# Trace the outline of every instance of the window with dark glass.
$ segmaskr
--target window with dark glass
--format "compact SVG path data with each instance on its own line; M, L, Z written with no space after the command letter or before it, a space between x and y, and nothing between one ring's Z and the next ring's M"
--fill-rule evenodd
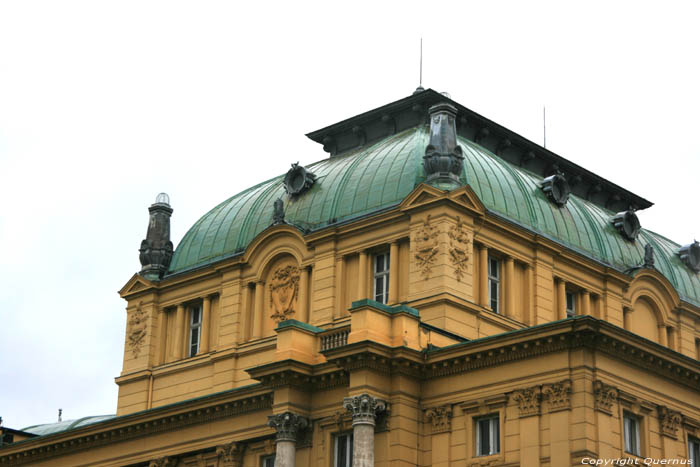
M198 305L190 308L190 312L189 355L191 357L195 356L199 351L201 336L201 330L202 318L201 307Z
M352 467L353 453L353 437L352 433L346 433L335 436L334 455L334 462L333 467Z
M374 255L374 272L373 276L374 284L374 300L383 304L387 303L388 298L389 280L389 263L390 259L388 251L387 253L382 253Z
M476 436L476 456L485 456L500 453L500 447L499 420L499 415L491 415L491 416L480 418L475 420Z
M638 456L641 456L640 434L640 419L632 414L625 413L623 416L624 432L624 444L625 452Z
M565 295L566 301L566 315L568 319L576 315L576 294L570 291L566 291Z
M695 466L700 465L700 442L697 438L689 437L688 440L688 447L689 451L688 458L693 462L690 464Z
M260 467L274 467L275 463L275 455L267 455L269 456L265 456L261 457Z
M499 307L500 281L500 260L489 256L488 261L488 278L490 305L492 311L498 313L500 312Z

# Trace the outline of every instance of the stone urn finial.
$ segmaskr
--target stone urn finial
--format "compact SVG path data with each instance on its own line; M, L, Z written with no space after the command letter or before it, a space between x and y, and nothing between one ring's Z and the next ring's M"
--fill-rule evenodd
M146 239L141 242L139 258L142 266L140 275L152 279L160 279L168 269L173 253L173 245L170 239L170 220L173 210L170 206L168 194L161 193L156 197L156 202L149 207L149 222Z
M460 176L462 172L464 158L461 147L457 143L456 125L455 120L457 113L457 109L449 103L441 103L433 106L429 109L430 121L430 139L423 158L423 163L428 183L441 182L460 185Z

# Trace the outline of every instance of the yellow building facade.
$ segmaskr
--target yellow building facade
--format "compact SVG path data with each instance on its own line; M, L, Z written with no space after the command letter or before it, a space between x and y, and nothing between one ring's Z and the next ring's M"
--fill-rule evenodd
M0 446L0 465L73 466L320 466L565 466L611 462L689 464L700 452L700 244L681 245L641 228L633 211L651 206L649 202L532 143L431 90L418 90L414 95L307 135L331 155L307 168L294 164L287 174L246 190L206 213L174 250L169 242L170 205L164 196L151 207L148 234L141 248L142 269L119 292L127 303L125 346L116 415L79 424L11 430L18 439Z

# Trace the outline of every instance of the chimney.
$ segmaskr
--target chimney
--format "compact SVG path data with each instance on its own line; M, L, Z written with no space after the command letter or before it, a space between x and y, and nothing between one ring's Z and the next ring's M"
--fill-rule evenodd
M149 207L150 218L146 237L141 244L139 257L142 267L140 274L147 278L157 280L161 278L168 269L173 253L173 245L170 239L170 218L173 211L169 203L169 196L165 193L160 193L157 197L155 203Z
M429 108L430 122L430 137L423 160L423 164L427 177L427 183L432 184L444 189L451 189L461 185L460 178L463 168L463 157L461 148L457 145L455 120L457 113L457 108L447 103L440 103Z

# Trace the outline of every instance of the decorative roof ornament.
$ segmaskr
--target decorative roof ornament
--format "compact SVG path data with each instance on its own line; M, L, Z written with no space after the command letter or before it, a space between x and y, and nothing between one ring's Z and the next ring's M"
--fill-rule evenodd
M284 203L282 198L278 198L273 205L274 209L273 216L273 225L286 224L285 220Z
M429 108L430 122L430 139L423 158L423 164L427 177L427 182L443 182L460 185L460 176L462 172L464 158L461 147L457 145L455 120L457 113L457 108L447 103L440 103Z
M283 182L287 193L291 196L298 196L309 190L312 187L316 180L316 175L306 169L297 162L292 164L291 168L286 175Z
M641 224L633 209L629 209L629 210L617 213L611 220L612 223L617 230L628 240L635 241L641 229Z
M654 250L653 246L647 243L644 248L645 251L644 256L644 262L642 267L647 268L653 269L655 266L654 254Z
M170 206L169 201L169 196L165 193L161 193L156 197L156 202L149 207L149 212L150 216L146 239L141 242L139 259L141 263L142 268L139 274L150 279L160 279L168 269L173 255L173 245L170 239L170 220L173 210Z
M700 243L695 239L694 242L685 246L681 247L679 251L679 255L684 264L696 273L700 272Z
M567 202L571 193L570 187L564 175L560 173L557 173L542 180L540 186L549 199L560 207L563 207Z

